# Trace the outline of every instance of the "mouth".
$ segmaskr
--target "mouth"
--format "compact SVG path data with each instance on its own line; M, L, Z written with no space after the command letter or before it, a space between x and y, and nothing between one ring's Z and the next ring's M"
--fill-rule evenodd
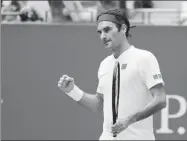
M109 40L105 41L104 42L105 46L106 45L111 41Z

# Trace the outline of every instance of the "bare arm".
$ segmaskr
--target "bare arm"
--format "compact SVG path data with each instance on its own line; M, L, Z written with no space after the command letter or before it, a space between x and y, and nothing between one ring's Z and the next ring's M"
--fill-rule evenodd
M98 93L93 95L94 94L89 94L84 92L84 94L81 100L77 102L79 103L77 104L79 104L85 107L91 111L96 112L101 112L103 107L103 94Z
M162 109L166 107L166 96L164 88L162 84L159 84L155 86L150 89L150 91L153 96L153 98L144 108L137 112L129 118L130 124L131 124L135 122L139 121L148 117L154 114Z
M58 87L65 93L75 100L77 101L77 103L85 107L91 111L96 112L98 112L102 110L103 104L103 94L99 93L95 94L89 94L83 91L79 88L76 85L73 78L70 77L66 75L63 75L60 79L58 83Z
M164 88L164 83L162 79L160 70L158 62L156 58L152 53L148 53L144 59L139 62L140 63L140 71L145 81L146 86L148 87L153 97L153 99L142 109L133 115L131 119L135 122L146 118L154 114L164 108L165 108L166 104L166 96ZM150 85L150 83L155 83L156 85L149 87ZM155 79L153 74L156 74L156 77L159 74L160 77L157 77Z
M166 106L166 99L164 89L162 85L162 83L151 88L150 90L153 96L153 99L143 108L127 118L128 119L119 120L116 124L111 127L111 133L114 135L116 135L124 130L129 126L134 123L144 119L154 114L159 111Z

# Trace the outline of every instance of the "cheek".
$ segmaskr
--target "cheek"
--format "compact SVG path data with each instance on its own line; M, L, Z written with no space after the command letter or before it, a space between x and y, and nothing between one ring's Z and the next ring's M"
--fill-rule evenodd
M117 44L120 44L121 40L121 37L120 36L116 34L116 35L113 36L113 42Z
M113 41L116 42L118 39L119 41L118 36L118 35L114 33L115 34L111 34L113 35L111 36Z

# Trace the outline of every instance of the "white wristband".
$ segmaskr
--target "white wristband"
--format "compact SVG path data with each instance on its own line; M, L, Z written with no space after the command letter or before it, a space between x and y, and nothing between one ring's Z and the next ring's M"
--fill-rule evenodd
M68 93L66 93L66 94L76 101L79 101L83 96L83 91L79 89L81 88L78 88L75 84L73 90Z

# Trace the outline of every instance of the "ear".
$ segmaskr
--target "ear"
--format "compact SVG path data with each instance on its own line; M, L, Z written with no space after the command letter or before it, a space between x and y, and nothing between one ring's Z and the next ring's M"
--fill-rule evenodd
M127 29L125 24L122 24L121 27L121 32L123 32L125 34L127 30Z

